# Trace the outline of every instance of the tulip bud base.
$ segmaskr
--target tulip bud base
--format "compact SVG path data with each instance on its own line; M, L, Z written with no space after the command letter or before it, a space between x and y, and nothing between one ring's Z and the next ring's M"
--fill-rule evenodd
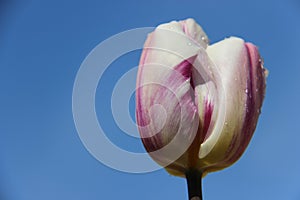
M192 169L190 170L188 170L185 175L187 175L186 176L188 191L189 200L202 200L202 172L198 170Z

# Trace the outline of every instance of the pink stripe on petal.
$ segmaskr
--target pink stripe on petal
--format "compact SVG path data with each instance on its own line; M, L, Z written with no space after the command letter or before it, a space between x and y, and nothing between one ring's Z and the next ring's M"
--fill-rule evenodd
M253 135L256 128L257 123L263 101L265 90L265 82L264 69L262 66L260 57L258 52L257 47L250 43L246 43L245 46L247 51L248 59L248 74L246 94L247 94L246 108L246 112L242 129L240 133L240 140L237 139L237 137L234 137L230 146L227 151L230 152L233 147L237 145L236 143L239 143L238 147L232 155L231 151L231 157L228 157L225 162L228 163L232 163L236 161L243 153L248 145Z
M189 79L191 76L192 64L187 60L185 60L183 61L173 69L177 71L182 75L185 77L183 78Z
M204 117L203 126L203 133L204 137L203 142L211 135L211 132L208 132L209 126L211 125L213 110L213 104L207 100L205 100L205 105L204 114L202 114L206 117Z

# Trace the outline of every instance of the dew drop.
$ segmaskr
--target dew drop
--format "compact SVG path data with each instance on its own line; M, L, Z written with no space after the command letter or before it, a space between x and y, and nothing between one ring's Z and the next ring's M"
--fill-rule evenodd
M248 92L248 89L245 89L245 93L248 94L249 90Z
M266 78L268 77L269 73L269 71L267 69L263 68L263 73Z
M257 109L257 113L261 114L261 109Z
M248 109L247 103L244 104L247 114L249 111L249 107Z
M236 78L233 80L237 81L239 79Z
M186 43L190 46L193 44L190 42Z
M263 58L261 58L260 57L259 62L261 65L262 67L264 63L264 62Z
M256 92L260 91L258 90L260 89L256 88Z

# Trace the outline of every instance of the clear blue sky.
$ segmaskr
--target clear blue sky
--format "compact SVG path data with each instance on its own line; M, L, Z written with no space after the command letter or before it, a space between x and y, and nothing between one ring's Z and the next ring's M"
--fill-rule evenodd
M258 45L266 66L270 72L267 82L267 93L262 112L256 132L245 154L235 165L225 170L208 175L204 180L204 199L215 200L223 199L264 200L300 199L300 144L300 132L298 127L300 120L300 2L296 0L265 0L240 1L236 0L221 1L211 0L207 1L195 0L105 1L37 0L20 1L15 0L10 3L0 2L0 163L0 200L64 200L137 199L166 199L179 200L186 199L186 187L184 179L170 176L163 170L145 174L130 174L116 171L103 165L89 154L79 139L72 117L72 89L76 74L83 60L92 49L102 41L119 32L138 27L155 26L161 23L191 17L201 24L206 31L212 43L232 35L239 36ZM113 63L100 83L96 97L98 113L105 113L101 121L109 134L110 139L124 149L138 152L143 150L140 142L123 134L117 127L113 120L110 109L111 90L119 77L138 63L139 52L133 52ZM130 112L134 113L133 99L129 106Z

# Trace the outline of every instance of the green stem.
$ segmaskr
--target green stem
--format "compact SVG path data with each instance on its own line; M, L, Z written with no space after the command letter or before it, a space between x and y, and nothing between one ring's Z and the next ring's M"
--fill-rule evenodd
M191 169L187 171L185 175L186 175L188 190L189 200L203 200L202 197L202 172L199 171L194 169Z

